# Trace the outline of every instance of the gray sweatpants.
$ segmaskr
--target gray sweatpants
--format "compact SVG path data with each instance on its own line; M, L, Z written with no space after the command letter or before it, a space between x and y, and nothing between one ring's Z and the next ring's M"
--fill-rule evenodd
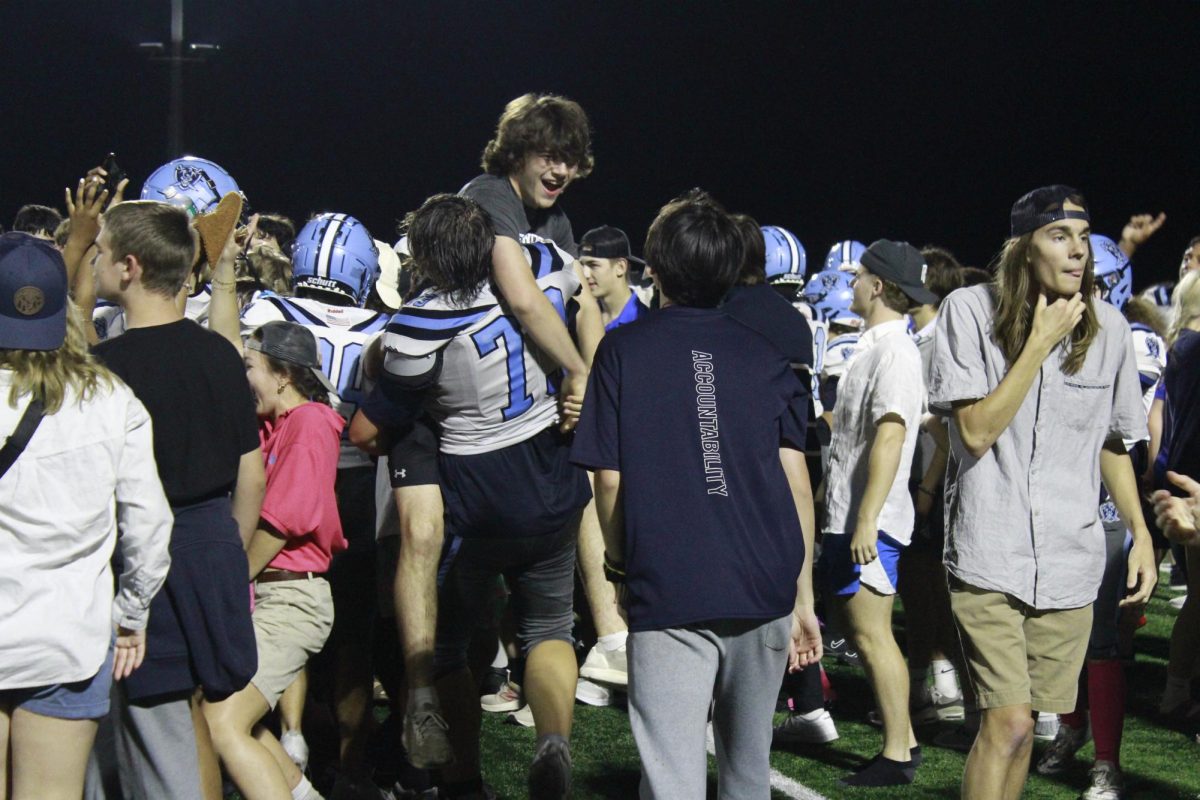
M713 724L718 775L718 797L722 800L766 800L770 797L769 760L774 708L786 664L791 622L790 615L771 621L723 620L696 626L629 633L627 648L629 663L629 718L643 767L639 796L644 800L694 800L705 797L707 780L706 729L710 702L713 708Z
M202 800L195 735L188 698L184 696L149 706L132 705L126 700L119 682L114 684L110 715L101 721L95 746L89 762L84 795L85 800Z

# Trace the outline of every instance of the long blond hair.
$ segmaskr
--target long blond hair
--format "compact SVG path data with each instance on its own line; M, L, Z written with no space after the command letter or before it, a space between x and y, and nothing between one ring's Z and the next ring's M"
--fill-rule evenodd
M1193 320L1200 316L1200 290L1198 286L1200 282L1200 271L1190 271L1184 275L1176 287L1172 295L1171 316L1166 338L1168 346L1172 346L1177 339L1181 331Z
M993 336L1010 366L1016 361L1024 347L1030 334L1039 288L1032 275L1031 256L1030 252L1033 232L1007 240L997 259L994 284L997 307L993 327ZM1094 273L1094 257L1089 245L1080 292L1085 306L1084 315L1070 334L1070 349L1063 366L1064 373L1075 374L1082 366L1088 349L1100 330L1093 299Z
M15 409L24 395L43 401L45 415L51 415L61 409L69 388L74 390L79 403L89 398L102 387L111 389L114 375L90 354L80 311L72 302L68 302L66 332L64 343L56 350L42 351L11 349L0 349L0 369L7 369L14 373L7 403Z

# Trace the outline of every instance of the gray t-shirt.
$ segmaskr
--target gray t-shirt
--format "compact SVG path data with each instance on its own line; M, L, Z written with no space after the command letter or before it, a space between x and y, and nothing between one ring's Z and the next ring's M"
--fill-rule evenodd
M458 193L474 200L488 212L497 235L509 237L522 243L529 243L529 239L524 237L529 234L551 241L573 256L577 256L577 249L570 221L564 211L557 204L547 209L533 209L524 205L508 179L490 174L483 174L471 180Z
M1061 370L1068 351L1061 345L1046 360L1017 413L987 453L977 459L966 450L956 424L949 424L951 450L946 476L946 542L944 560L950 573L970 586L1005 593L1038 610L1079 608L1095 601L1105 565L1105 540L1097 509L1100 485L1099 452L1108 439L1141 440L1149 436L1131 333L1121 313L1105 302L1094 305L1101 326L1078 373L1069 376ZM982 285L956 290L945 299L939 312L929 384L929 402L934 411L949 416L955 402L982 399L995 391L1009 367L993 336L994 302L991 287Z

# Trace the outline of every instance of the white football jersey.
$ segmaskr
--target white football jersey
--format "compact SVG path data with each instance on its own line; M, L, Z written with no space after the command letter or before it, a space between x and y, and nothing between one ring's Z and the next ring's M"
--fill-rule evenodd
M309 328L317 339L322 370L338 391L329 398L332 406L348 423L369 389L363 370L361 355L371 339L382 331L388 320L387 314L357 307L333 305L310 299L279 296L271 292L265 292L246 306L240 315L243 337L267 322L281 320L299 323ZM371 458L348 441L348 427L343 433L338 469L371 466Z
M1147 326L1140 323L1132 323L1131 328L1137 365L1143 388L1143 399L1148 414L1153 401L1155 390L1165 368L1167 349L1163 339Z
M126 329L125 317L122 309L118 304L100 300L93 311L92 321L99 340L104 341L124 333ZM208 327L208 311L211 300L211 288L207 283L199 292L187 298L184 312L185 318L193 320L204 327Z
M858 331L840 334L829 340L826 347L821 375L822 379L840 378L846 373L857 350L860 335Z
M525 441L557 421L556 384L558 369L556 363L525 337L518 321L488 282L466 308L454 305L446 295L430 289L422 293L391 318L384 335L385 371L406 376L426 374L441 356L441 368L436 385L427 398L427 408L441 426L440 451L450 454L472 454L488 452ZM565 321L565 303L579 288L572 257L549 241L521 244L538 285Z

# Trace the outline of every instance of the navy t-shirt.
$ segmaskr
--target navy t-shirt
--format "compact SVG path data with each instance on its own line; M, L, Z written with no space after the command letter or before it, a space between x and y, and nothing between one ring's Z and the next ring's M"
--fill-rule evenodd
M729 315L762 335L774 344L792 363L793 368L812 368L814 359L812 330L808 322L799 311L767 284L746 286L735 286L725 297L721 307Z
M629 622L632 631L668 628L717 619L775 619L792 611L796 580L805 555L798 515L777 453L782 445L802 450L808 396L784 355L764 338L720 310L671 306L606 334L597 351L571 457L585 468L619 470L622 476Z
M1169 353L1163 380L1166 390L1166 415L1170 421L1163 447L1167 452L1166 469L1200 480L1200 332L1183 329ZM1168 482L1167 486L1174 494L1182 496L1184 492Z

